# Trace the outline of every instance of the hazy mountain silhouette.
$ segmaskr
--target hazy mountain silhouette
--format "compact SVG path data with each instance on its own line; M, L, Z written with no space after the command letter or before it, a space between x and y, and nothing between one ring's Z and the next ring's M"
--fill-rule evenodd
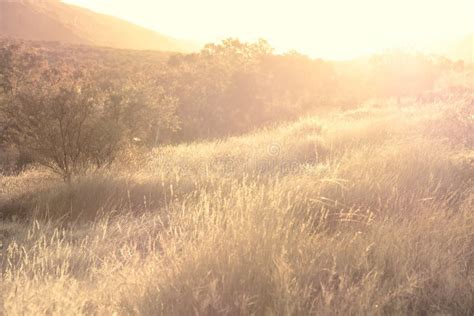
M441 54L445 55L452 59L461 59L465 61L470 63L474 62L474 33L472 33L459 40L450 43L450 44L446 45L445 49L441 49Z
M198 45L193 43L174 39L114 17L96 13L87 9L63 3L58 0L0 0L0 37L9 37L30 40L53 41L128 49L153 50L188 52L198 49Z
M421 52L427 54L432 54L436 56L442 56L451 60L456 61L462 60L466 63L474 63L474 33L469 33L463 36L454 37L450 39L445 38L440 40L428 41L424 43L419 43L419 47L415 47Z

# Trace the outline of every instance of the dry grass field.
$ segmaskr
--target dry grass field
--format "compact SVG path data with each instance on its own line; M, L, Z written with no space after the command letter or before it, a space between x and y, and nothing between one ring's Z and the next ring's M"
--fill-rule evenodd
M356 110L303 118L295 122L219 141L160 147L151 153L125 151L111 168L85 174L67 184L39 167L33 167L16 176L0 176L0 195L3 281L0 285L5 315L136 315L306 315L310 314L365 315L369 314L474 315L474 169L472 96L431 103L408 102L402 106L375 103Z

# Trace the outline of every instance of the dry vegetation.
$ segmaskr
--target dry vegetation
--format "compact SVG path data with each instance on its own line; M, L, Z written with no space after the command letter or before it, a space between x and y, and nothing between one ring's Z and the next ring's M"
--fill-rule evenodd
M409 314L474 315L474 253L472 96L444 102L403 106L368 106L362 109L305 118L290 124L220 141L185 144L158 148L151 154L128 151L109 169L81 176L68 185L42 169L28 169L19 176L0 177L0 207L5 218L0 227L3 243L3 281L1 287L5 315L140 314L152 315L321 314Z

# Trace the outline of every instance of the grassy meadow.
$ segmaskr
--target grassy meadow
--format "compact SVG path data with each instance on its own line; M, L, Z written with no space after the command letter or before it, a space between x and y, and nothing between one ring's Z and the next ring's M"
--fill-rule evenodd
M473 182L474 170L472 98L458 98L426 104L409 99L401 106L387 101L369 104L359 109L305 117L297 121L222 140L159 147L150 153L126 149L109 169L84 174L68 184L41 167L31 167L18 175L0 177L0 196L3 280L0 285L5 315L253 315L361 315L400 314L433 315L474 315L474 243Z

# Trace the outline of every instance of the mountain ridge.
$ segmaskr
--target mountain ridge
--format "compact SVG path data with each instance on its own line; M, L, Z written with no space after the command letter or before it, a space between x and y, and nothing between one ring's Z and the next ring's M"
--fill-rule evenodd
M29 40L54 41L95 46L100 46L123 49L152 50L183 52L191 52L198 49L198 45L191 42L175 39L115 17L99 13L77 6L63 3L58 0L0 0L0 37L8 37Z

